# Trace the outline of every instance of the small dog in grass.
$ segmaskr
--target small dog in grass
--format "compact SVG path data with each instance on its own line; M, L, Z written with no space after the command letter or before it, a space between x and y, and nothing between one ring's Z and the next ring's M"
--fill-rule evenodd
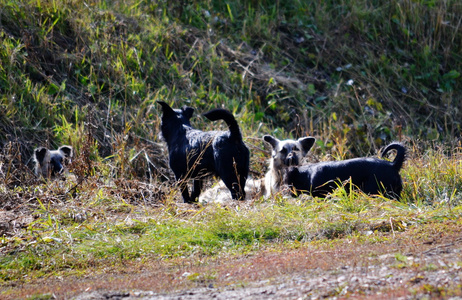
M394 150L397 152L395 158L392 162L376 158L358 158L340 161L315 163L302 166L289 168L286 173L284 180L288 185L295 197L302 193L309 193L313 196L324 197L345 182L347 192L350 188L350 184L368 194L379 194L381 193L387 197L399 199L402 189L402 180L399 172L403 165L406 155L406 149L401 143L392 143L384 148L381 153L381 157L384 157L389 151Z
M306 137L296 140L288 139L282 141L269 135L265 135L262 139L271 145L272 151L269 168L264 180L265 196L269 197L273 194L278 192L283 182L283 175L287 167L300 165L302 160L306 155L313 145L315 140L313 137Z
M42 176L46 178L54 177L63 173L67 170L66 166L70 163L73 156L73 148L67 145L63 145L56 150L50 150L44 147L39 147L34 150L33 159L35 163L35 174L38 176Z
M243 141L239 127L234 117L229 111L222 109L214 109L203 115L211 121L224 120L227 124L230 131L211 131L205 132L192 128L190 122L194 109L186 106L180 109L172 109L166 102L158 101L162 108L163 112L161 126L162 135L167 143L169 154L169 165L174 173L180 187L184 202L188 203L195 202L199 195L205 178L211 175L216 175L221 178L230 192L233 199L244 200L245 196L244 188L249 172L250 153ZM189 194L187 183L189 179L193 179L193 186L191 194Z

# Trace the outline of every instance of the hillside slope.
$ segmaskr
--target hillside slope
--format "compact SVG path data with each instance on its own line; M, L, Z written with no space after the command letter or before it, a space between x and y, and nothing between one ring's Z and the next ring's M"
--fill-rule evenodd
M256 137L260 134L271 133L282 136L317 135L328 148L345 141L355 154L363 154L391 140L410 138L427 140L452 141L460 136L461 104L462 35L461 26L462 4L458 1L333 1L216 1L63 1L28 1L9 0L1 2L0 17L0 145L10 141L19 141L24 157L29 157L34 146L68 143L78 147L89 133L97 142L100 155L105 157L114 153L124 136L158 141L159 113L155 100L176 101L177 107L186 104L196 107L197 115L213 107L222 106L231 110L239 116L245 136ZM210 125L198 117L196 122L205 128Z

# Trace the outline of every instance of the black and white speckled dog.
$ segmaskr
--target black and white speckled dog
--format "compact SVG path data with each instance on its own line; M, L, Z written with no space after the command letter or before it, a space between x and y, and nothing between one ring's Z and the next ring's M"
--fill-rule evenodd
M293 166L299 166L303 159L314 144L315 138L311 137L306 137L296 140L288 139L282 141L270 135L266 135L262 138L271 145L272 149L271 160L270 158L268 172L266 173L264 182L265 196L268 197L275 193L279 192L280 188L283 183L283 175L287 168Z
M224 120L227 124L230 131L203 131L192 128L190 122L194 109L186 106L181 109L172 109L167 103L158 101L163 111L161 127L162 136L167 143L169 154L169 164L174 173L180 187L184 202L195 202L200 194L204 179L210 175L216 175L221 178L231 193L233 199L245 200L244 187L248 176L250 155L248 148L244 144L239 127L234 117L229 111L222 109L214 109L203 115L211 121ZM187 183L189 179L193 179L193 187L189 195Z
M73 147L65 145L58 148L58 150L50 150L44 147L39 147L34 150L33 159L35 163L35 175L42 176L47 178L54 177L63 173L67 170L66 166L70 163L73 156Z
M292 191L295 197L300 193L309 193L313 196L324 197L345 182L347 184L346 188L347 192L351 188L347 185L352 184L354 188L358 188L368 194L379 194L381 193L387 197L399 199L403 187L401 177L399 172L403 165L406 154L406 149L401 143L392 143L384 148L381 153L381 157L384 157L389 151L393 150L397 151L395 158L392 162L376 158L358 158L340 161L315 163L302 166L289 168L285 176L284 181Z

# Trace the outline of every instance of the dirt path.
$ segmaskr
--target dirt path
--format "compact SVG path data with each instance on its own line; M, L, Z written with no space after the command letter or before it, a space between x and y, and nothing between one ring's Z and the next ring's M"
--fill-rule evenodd
M13 288L12 298L19 298L36 293L49 293L58 299L191 299L306 299L329 298L419 299L425 296L440 299L462 296L462 233L456 226L451 226L452 231L442 233L439 228L432 232L418 232L389 234L389 241L373 243L369 241L360 242L345 238L333 241L331 245L321 245L305 244L296 249L263 250L256 254L210 260L197 260L185 259L173 262L152 261L128 265L121 271L108 269L99 275L82 278L53 278Z
M461 284L461 264L460 239L456 243L442 244L419 253L411 253L400 258L402 261L397 260L394 254L384 254L374 259L375 261L368 266L356 266L346 265L326 270L320 268L308 269L265 279L244 284L244 286L234 285L226 287L214 287L213 283L206 287L189 289L185 291L169 293L139 292L134 291L124 293L103 291L81 294L76 299L180 299L187 300L210 299L298 299L341 298L345 297L354 298L394 299L419 299L425 296L433 298L448 298L462 295ZM264 274L266 270L261 270Z

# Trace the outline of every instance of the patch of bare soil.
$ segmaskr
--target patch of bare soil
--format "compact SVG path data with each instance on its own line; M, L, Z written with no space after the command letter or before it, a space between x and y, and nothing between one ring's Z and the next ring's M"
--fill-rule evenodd
M457 224L451 223L437 228L429 226L394 234L388 233L388 241L379 243L367 242L360 242L346 238L335 241L330 245L307 244L295 249L263 250L257 254L209 260L205 259L181 259L175 262L153 261L128 265L122 270L105 270L105 273L85 278L75 278L49 279L16 287L10 296L19 298L39 292L48 293L57 299L192 299L306 299L329 298L419 299L423 297L443 299L462 296L462 251L462 231ZM443 232L446 225L447 231Z

